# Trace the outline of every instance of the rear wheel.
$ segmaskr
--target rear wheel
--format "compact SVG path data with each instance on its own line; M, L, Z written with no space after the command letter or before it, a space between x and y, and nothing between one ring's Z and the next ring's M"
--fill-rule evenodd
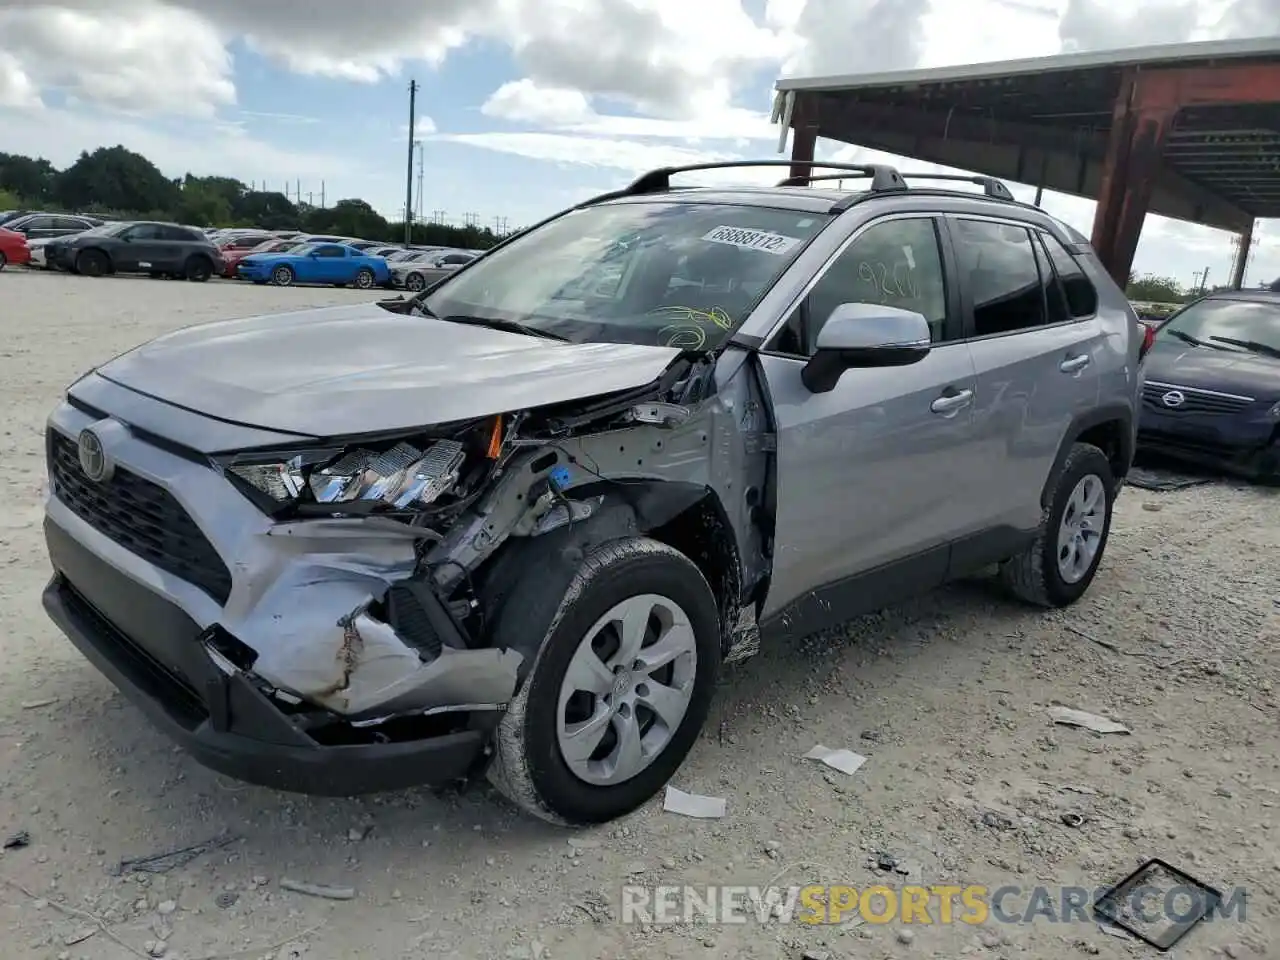
M415 273L409 273L405 280L405 287L408 291L415 292L419 292L425 288L425 280L421 274Z
M289 286L293 284L295 280L295 274L293 269L287 265L279 265L272 272L271 281L274 285L285 286Z
M102 252L95 250L82 251L76 258L75 263L76 272L91 277L100 277L107 273L109 268L109 262Z
M507 601L494 630L495 645L522 649L535 660L499 727L489 778L505 795L528 812L557 824L603 823L636 809L661 789L687 756L706 718L720 661L720 635L716 599L697 566L680 552L650 539L636 538L609 542L590 553L574 568L551 564L530 569ZM544 638L537 650L528 650L529 636Z
M372 288L375 284L375 276L373 271L368 268L360 268L355 275L354 280L354 286L358 289L364 290Z
M1034 542L1021 553L1002 564L1001 579L1014 595L1027 602L1046 607L1063 607L1075 602L1087 591L1101 562L1109 534L1116 487L1110 463L1102 450L1090 444L1077 443L1071 449L1059 473L1050 502L1043 515L1040 529Z
M0 270L3 270L7 263L7 258L5 254L0 250Z

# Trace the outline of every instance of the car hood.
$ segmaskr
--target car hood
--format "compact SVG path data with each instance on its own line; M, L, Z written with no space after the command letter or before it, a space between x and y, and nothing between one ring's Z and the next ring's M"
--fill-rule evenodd
M1158 341L1145 362L1145 375L1147 380L1255 397L1259 399L1280 398L1280 360L1249 353L1221 350L1211 347L1198 347L1175 341Z
M640 387L654 381L681 352L676 348L612 343L573 344L390 312L370 303L218 322L186 328L153 340L101 366L97 372L106 379L169 403L241 424L319 438L406 429L570 401Z

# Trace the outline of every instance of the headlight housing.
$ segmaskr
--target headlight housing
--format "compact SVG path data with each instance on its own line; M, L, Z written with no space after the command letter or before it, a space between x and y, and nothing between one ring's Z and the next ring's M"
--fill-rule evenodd
M236 458L226 465L226 471L278 505L308 501L323 505L334 505L362 503L372 506L383 505L396 509L411 509L429 506L458 483L466 457L463 443L450 439L434 440L422 448L403 441L383 451L359 447L343 450L312 451L285 458Z
M1268 418L1275 420L1280 421L1280 402L1278 402L1268 410L1267 413Z

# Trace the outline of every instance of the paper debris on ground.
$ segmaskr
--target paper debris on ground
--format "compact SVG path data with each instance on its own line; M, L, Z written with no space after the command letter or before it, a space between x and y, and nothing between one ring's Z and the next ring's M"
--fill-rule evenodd
M1052 706L1049 711L1053 723L1084 728L1100 734L1130 734L1131 732L1126 726L1102 716L1060 706Z
M706 819L718 819L724 817L727 807L726 799L686 793L668 785L666 789L663 807L665 811L693 818Z
M834 749L818 744L804 755L802 759L816 760L830 767L848 775L854 774L866 761L866 757L843 748Z

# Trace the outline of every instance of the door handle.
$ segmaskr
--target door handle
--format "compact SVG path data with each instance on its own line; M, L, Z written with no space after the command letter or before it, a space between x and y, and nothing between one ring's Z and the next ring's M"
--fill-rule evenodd
M1087 354L1082 354L1076 356L1070 357L1060 363L1059 368L1063 373L1074 373L1079 371L1086 367L1091 361L1091 356Z
M972 390L967 389L945 394L932 401L931 410L936 413L944 415L955 413L972 402L974 394Z

